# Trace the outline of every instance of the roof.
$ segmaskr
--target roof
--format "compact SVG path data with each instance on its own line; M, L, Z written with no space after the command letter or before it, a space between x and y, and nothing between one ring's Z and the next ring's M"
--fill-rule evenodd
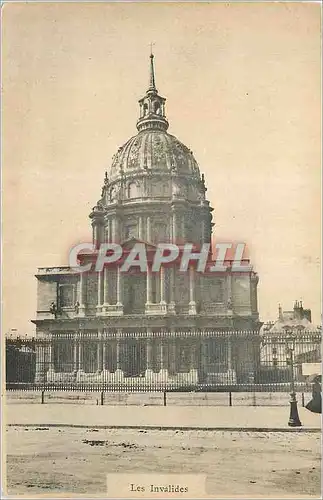
M273 325L268 331L268 333L282 333L287 330L304 330L308 332L315 331L317 333L318 327L312 323L306 318L300 319L289 319L277 320Z
M110 181L112 181L119 177L122 173L127 174L127 173L150 170L148 171L170 172L175 169L178 173L195 175L199 179L199 167L190 149L183 144L174 136L164 131L152 129L140 131L137 135L132 137L119 149L112 159L112 163L109 175Z

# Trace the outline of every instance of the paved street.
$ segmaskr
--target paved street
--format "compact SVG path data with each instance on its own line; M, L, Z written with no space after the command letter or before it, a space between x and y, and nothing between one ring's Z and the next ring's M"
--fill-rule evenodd
M6 423L18 425L62 425L85 426L113 427L180 428L203 429L265 429L292 430L287 426L289 415L289 404L284 407L220 407L192 406L182 407L170 406L163 407L157 406L153 407L129 406L103 406L68 404L11 404L6 406ZM321 420L320 415L313 414L300 406L299 413L303 428L311 430L320 428Z

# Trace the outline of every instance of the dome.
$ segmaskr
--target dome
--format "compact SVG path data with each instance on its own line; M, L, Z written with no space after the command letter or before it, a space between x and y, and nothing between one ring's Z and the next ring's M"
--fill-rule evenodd
M105 174L100 198L90 214L97 242L107 238L112 241L118 239L125 241L134 237L148 242L169 241L209 241L212 230L212 211L205 195L206 191L204 175L200 173L199 167L190 149L168 132L169 124L165 111L165 98L159 95L155 83L153 54L150 54L150 78L148 90L139 101L139 117L136 123L137 133L121 146L113 157L111 167Z
M111 181L119 177L122 173L125 175L144 170L155 172L166 172L175 171L179 174L199 177L199 167L191 151L173 135L169 134L166 131L149 128L141 131L126 142L113 157L109 176Z

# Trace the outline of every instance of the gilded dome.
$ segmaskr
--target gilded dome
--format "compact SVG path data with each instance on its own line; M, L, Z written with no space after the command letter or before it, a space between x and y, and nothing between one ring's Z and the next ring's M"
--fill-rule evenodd
M190 175L190 176L199 177L199 167L191 151L174 136L169 134L165 131L152 128L148 128L139 132L138 134L132 137L120 148L113 158L109 177L112 182L122 174L133 173L144 170L155 172L160 172L175 171L179 174Z

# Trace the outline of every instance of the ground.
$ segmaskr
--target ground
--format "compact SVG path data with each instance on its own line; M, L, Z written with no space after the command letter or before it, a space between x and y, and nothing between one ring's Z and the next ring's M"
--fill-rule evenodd
M312 496L320 498L320 433L300 432L277 432L185 430L101 429L90 428L10 426L6 431L7 463L7 488L9 495L26 494L31 498L37 494L72 493L85 494L89 497L98 494L106 498L106 474L115 472L162 473L203 473L207 475L206 490L207 494L218 497L229 496L299 497Z

